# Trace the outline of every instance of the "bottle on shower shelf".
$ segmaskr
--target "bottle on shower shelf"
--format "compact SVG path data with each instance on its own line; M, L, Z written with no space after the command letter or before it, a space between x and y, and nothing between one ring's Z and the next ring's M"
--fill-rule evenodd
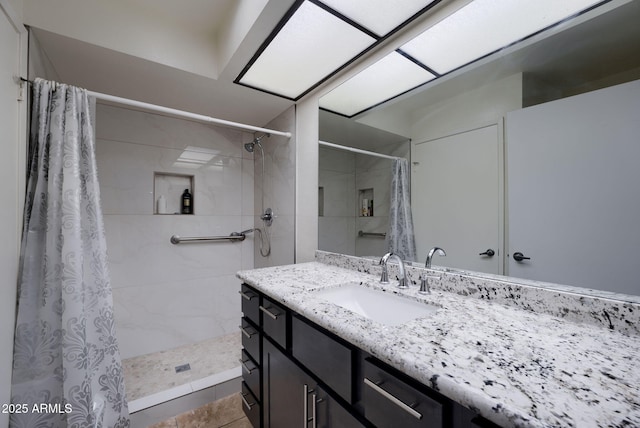
M184 214L192 214L193 199L191 193L190 195L189 189L185 189L182 195L181 209L181 213Z

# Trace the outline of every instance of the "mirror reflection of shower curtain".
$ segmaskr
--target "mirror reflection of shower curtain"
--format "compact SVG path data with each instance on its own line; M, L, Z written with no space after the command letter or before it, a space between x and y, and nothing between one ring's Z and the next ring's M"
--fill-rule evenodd
M409 170L407 159L394 159L392 166L392 173L390 197L390 205L388 229L386 240L388 251L398 254L403 260L416 261L416 249L410 201Z
M29 148L29 159L20 267L12 381L12 403L19 403L29 411L10 414L10 427L113 427L126 428L130 425L120 354L115 334L112 292L108 269L106 244L95 161L94 102L89 100L86 90L37 79L33 85L33 99ZM46 412L33 412L46 404Z

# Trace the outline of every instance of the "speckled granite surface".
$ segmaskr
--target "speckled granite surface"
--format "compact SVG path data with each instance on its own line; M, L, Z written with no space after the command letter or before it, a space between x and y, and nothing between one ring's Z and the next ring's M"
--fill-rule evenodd
M400 291L392 285L383 287L377 282L379 269L371 260L320 253L317 259L324 261L237 272L240 279L371 354L499 424L506 427L640 427L640 370L637 366L640 344L637 320L638 304L575 295L558 291L523 288L516 291L505 289L509 284L490 280L480 285L461 274L456 280L443 273L440 280L432 282L432 295L423 296L417 293L417 276L421 269L407 269L414 285L407 291ZM441 307L436 314L393 327L377 323L326 301L315 295L314 291L351 282L360 283L364 286L404 295ZM605 322L591 312L615 312L615 306L630 313Z

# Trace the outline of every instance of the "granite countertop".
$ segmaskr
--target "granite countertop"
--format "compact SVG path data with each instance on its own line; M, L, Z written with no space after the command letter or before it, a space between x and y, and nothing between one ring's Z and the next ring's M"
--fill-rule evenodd
M242 271L237 274L240 279L314 322L446 396L476 411L486 418L506 427L640 427L640 370L637 365L640 348L640 337L584 323L573 322L550 314L538 313L500 303L440 290L435 283L429 296L419 295L415 286L405 291L391 285L381 286L376 275L316 262ZM436 314L397 326L389 326L375 322L324 300L314 294L317 290L349 282L358 282L366 286L404 295L441 307Z

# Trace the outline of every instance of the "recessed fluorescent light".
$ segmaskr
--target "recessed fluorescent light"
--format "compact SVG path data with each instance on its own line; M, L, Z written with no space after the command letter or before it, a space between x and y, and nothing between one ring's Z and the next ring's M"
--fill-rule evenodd
M294 99L337 70L362 52L377 40L311 2L305 0L241 78L240 83Z
M522 39L594 5L602 0L475 0L433 26L399 49L402 50L440 74L448 72Z
M319 103L320 107L348 116L352 116L360 112L405 92L433 79L435 76L397 52L392 52L342 84L320 99Z
M387 34L433 2L435 0L397 0L393 1L385 0L320 0L325 4L341 14L359 24L375 34L381 37Z

